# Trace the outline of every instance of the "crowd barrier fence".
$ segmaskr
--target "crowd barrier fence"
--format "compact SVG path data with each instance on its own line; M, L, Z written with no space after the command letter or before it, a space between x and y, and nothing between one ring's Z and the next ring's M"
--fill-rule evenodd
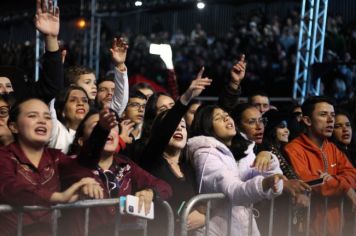
M67 204L58 204L50 207L38 206L20 206L0 205L0 213L14 212L17 213L18 222L17 227L17 236L22 236L23 224L23 214L27 212L40 211L51 211L51 218L52 236L58 236L58 220L61 210L68 209L85 208L85 221L84 230L85 236L89 235L89 224L90 208L101 206L114 206L117 208L116 212L115 229L113 233L115 236L119 236L121 231L134 230L142 230L142 235L147 236L147 220L141 219L132 223L121 224L121 217L119 209L119 199L106 199L102 200L83 200ZM187 223L189 214L197 204L206 203L205 235L209 235L209 225L211 214L212 202L220 200L228 201L230 205L229 209L232 209L232 204L224 194L220 193L212 193L208 194L200 194L190 199L184 207L180 216L180 236L188 236ZM164 209L167 215L168 222L167 227L168 236L175 236L175 220L173 211L169 203L165 201L156 201L155 204L160 204ZM268 221L268 236L273 236L274 227L281 227L275 220L275 210L277 197L270 200L269 204ZM288 205L287 236L293 236L292 228L293 222L293 206L292 199L290 196ZM353 219L349 219L351 233L344 233L342 226L338 235L356 236L356 212L353 212ZM306 220L305 235L310 236L311 206L313 203L313 197L312 196L306 211ZM327 218L325 213L329 203L329 198L323 198L323 206L324 218L322 227L323 235L327 235ZM254 214L254 206L252 203L249 207L248 236L252 236L252 226ZM341 198L340 205L340 212L341 214L340 221L341 226L345 224L343 221L345 212L345 200ZM227 227L227 236L231 236L232 218L232 211L230 210L227 213L228 218Z
M210 219L212 204L211 206L212 201L220 200L225 199L223 200L229 201L230 207L232 210L232 203L226 198L224 194L220 193L216 193L212 194L200 194L190 199L183 209L180 220L180 228L181 236L188 236L187 226L187 222L188 216L190 212L197 204L202 202L206 202L205 235L209 235L209 219ZM284 227L277 224L280 222L275 222L275 203L278 198L272 198L270 201L268 216L268 236L274 236L273 231L275 226L280 227ZM293 231L292 227L293 223L293 206L292 199L293 198L289 197L288 212L287 229L287 236L293 236ZM313 198L310 194L311 197L308 206L304 209L306 210L305 215L306 219L305 232L303 235L310 236L311 234L310 226L311 218L311 207L313 202ZM353 212L353 219L348 219L352 226L352 233L348 232L344 232L345 227L340 227L339 236L356 236L356 212ZM327 221L326 210L328 207L329 198L324 197L323 200L323 216L322 235L325 236L327 235ZM252 203L249 207L248 236L253 235L252 228L255 207ZM344 218L345 208L344 210L345 200L343 197L340 201L340 225L345 225ZM227 236L231 236L231 225L232 221L231 217L232 215L230 210L226 213L228 214L227 231Z
M121 216L119 208L120 201L118 197L114 199L92 200L83 200L72 203L64 204L59 204L48 207L40 206L20 206L0 205L0 213L4 213L13 212L17 213L17 229L16 236L23 236L23 214L27 212L42 211L51 211L51 226L52 236L58 236L58 219L60 214L60 210L71 209L85 208L84 233L85 236L89 235L89 224L90 208L94 207L107 206L116 206L115 223L115 229L112 235L119 236L121 231L134 230L142 230L143 236L147 235L147 219L139 219L133 223L129 223L121 224ZM155 204L159 204L163 206L167 214L168 222L168 236L174 236L174 217L172 209L168 202L164 201L156 201Z

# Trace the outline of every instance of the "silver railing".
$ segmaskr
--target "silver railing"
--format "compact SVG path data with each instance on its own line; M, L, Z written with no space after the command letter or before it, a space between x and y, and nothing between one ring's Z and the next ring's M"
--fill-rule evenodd
M48 207L40 206L20 206L0 205L0 213L8 213L10 212L17 213L17 220L16 235L19 236L23 235L23 218L24 214L28 212L41 211L51 211L51 218L52 236L58 236L58 219L60 214L60 210L71 209L85 209L84 230L84 235L86 236L89 234L89 230L90 208L95 207L116 206L115 221L115 229L112 235L119 236L121 231L134 230L142 230L142 234L145 236L147 235L147 220L143 219L139 219L133 223L121 223L121 215L119 209L119 205L120 201L118 197L114 199L92 200L84 200L66 204L59 204ZM169 204L165 201L155 201L155 204L159 204L163 206L167 214L168 222L168 236L174 236L174 217L172 209Z
M205 235L209 235L212 202L219 200L224 200L229 202L230 206L227 211L228 216L227 229L227 236L231 235L232 220L231 216L232 216L231 212L232 206L230 201L221 193L215 193L213 194L200 194L190 199L188 203L185 206L180 217L180 224L181 236L187 236L188 232L187 227L187 222L188 216L191 211L197 204L206 203ZM289 199L288 209L284 209L288 213L287 225L280 225L280 222L276 221L275 210L278 203L278 197L270 200L268 212L264 212L264 214L268 215L268 230L266 229L265 235L274 236L274 228L280 228L285 227L283 231L283 235L291 236L295 234L293 227L293 211L294 205L290 196ZM345 201L343 197L340 201L340 227L339 236L356 236L356 212L353 211L351 219L345 219ZM302 234L307 236L311 235L311 209L313 198L311 197L308 205L304 210L305 225L303 227L303 232ZM326 214L329 202L329 198L323 198L323 214L322 235L327 235L327 214ZM252 203L248 208L249 212L248 229L248 236L252 236L252 228L254 213L254 207ZM345 229L345 223L349 227ZM350 213L352 209L347 209ZM315 200L319 200L319 196L318 198Z

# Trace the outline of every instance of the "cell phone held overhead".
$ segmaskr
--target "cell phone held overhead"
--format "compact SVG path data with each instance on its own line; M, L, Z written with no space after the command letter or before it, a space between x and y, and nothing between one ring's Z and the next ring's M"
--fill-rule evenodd
M147 219L154 219L154 205L152 201L151 203L150 212L146 215L145 213L144 206L143 204L139 212L139 210L138 208L139 198L135 196L131 195L126 195L128 196L121 196L120 199L120 213L124 215L126 214L144 218Z

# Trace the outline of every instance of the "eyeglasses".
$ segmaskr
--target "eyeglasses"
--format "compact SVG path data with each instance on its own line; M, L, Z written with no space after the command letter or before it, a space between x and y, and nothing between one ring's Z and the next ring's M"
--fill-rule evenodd
M145 110L146 104L147 103L142 104L135 102L131 103L128 103L127 106L130 107L135 108L133 109L139 110L141 108L143 110Z
M258 119L250 119L246 121L248 122L244 122L249 126L253 126L264 125L264 127L267 123L268 119L266 117L262 117Z
M117 180L116 176L113 172L109 170L104 170L106 171L100 172L99 170L100 176L106 185L107 189L109 192L110 197L118 197L119 189L120 185L118 180Z
M7 118L9 115L9 107L7 106L1 106L0 109L0 118Z

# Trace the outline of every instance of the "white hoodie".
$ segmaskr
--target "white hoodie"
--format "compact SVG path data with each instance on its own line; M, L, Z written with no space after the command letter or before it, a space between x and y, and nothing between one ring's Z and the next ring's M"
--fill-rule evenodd
M246 152L247 156L236 162L230 150L224 144L212 137L202 136L199 136L189 139L187 145L188 157L192 162L195 169L200 193L221 193L225 194L232 204L232 220L231 235L239 235L243 236L248 235L249 217L249 205L264 199L270 199L281 194L283 189L283 181L278 182L278 190L275 194L270 188L267 192L263 192L262 181L264 178L261 174L250 167L255 159L255 155L253 152L254 142L250 145ZM223 202L213 202L212 207L209 235L226 235L227 230L229 203L225 201ZM264 175L269 175L277 173L282 173L277 162L273 161L272 168ZM252 236L260 236L255 219L253 219L252 226Z

